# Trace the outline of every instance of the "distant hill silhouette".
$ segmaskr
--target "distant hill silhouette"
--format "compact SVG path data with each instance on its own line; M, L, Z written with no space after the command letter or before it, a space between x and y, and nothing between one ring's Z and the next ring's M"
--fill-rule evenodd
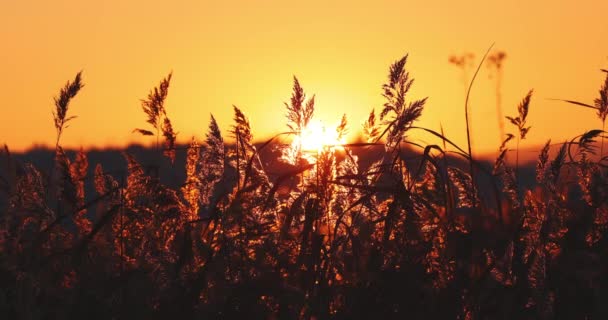
M123 149L116 148L98 149L93 149L86 151L89 164L85 189L86 195L90 196L95 194L92 176L97 164L101 164L105 172L111 174L116 180L120 182L127 178L127 163L123 154L127 153L133 155L144 167L149 175L158 176L161 182L171 188L177 190L182 186L186 178L185 168L186 154L188 145L177 145L175 161L173 164L155 148L141 145L131 145ZM42 147L37 147L24 152L11 154L15 159L22 163L30 163L47 175L53 163L54 150ZM267 173L272 182L279 176L289 170L289 166L280 159L281 153L277 147L280 142L263 147L260 151L260 157ZM520 185L527 189L535 185L534 161L538 154L531 148L527 151L520 151L520 159L521 163L519 169ZM360 167L365 168L385 153L379 151L383 146L352 147L351 149L358 158ZM403 148L402 156L408 164L410 171L415 171L420 163L421 153L409 148ZM449 164L466 170L468 165L461 157L449 156ZM492 178L483 173L477 176L479 184L489 186ZM493 160L485 159L480 161L486 172L492 172ZM74 159L78 149L66 149L65 152L70 159ZM259 150L263 143L256 144Z

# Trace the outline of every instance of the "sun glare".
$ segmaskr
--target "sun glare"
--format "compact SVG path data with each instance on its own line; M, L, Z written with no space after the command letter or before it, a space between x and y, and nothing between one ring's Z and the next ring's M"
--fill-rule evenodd
M345 143L343 138L339 139L337 131L330 129L328 130L321 121L312 121L301 133L301 135L296 137L293 142L294 146L301 143L302 150L306 152L318 152L327 146L337 146Z

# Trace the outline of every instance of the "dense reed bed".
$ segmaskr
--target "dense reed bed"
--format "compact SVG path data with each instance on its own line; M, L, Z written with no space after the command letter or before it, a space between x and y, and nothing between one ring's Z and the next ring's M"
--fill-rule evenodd
M138 133L156 138L157 158L138 159L125 151L125 173L106 171L103 163L90 164L84 150L71 157L61 148L61 136L70 119L72 101L83 87L81 73L63 87L55 101L54 121L57 132L54 162L45 168L17 161L6 146L2 156L0 232L0 312L7 319L92 318L106 319L177 318L241 319L398 319L579 319L608 317L608 183L603 128L608 110L608 75L594 104L567 101L597 111L603 130L592 127L562 144L547 143L538 156L534 187L525 188L518 156L519 143L531 129L526 117L534 104L533 90L524 95L515 115L507 118L511 126L493 166L488 166L471 156L471 146L459 146L440 132L415 125L425 107L426 99L410 101L408 92L415 82L406 68L407 55L393 63L381 92L386 102L377 112L372 110L363 127L364 143L325 145L314 151L304 149L300 136L314 118L315 102L294 77L292 96L286 104L287 131L256 145L248 117L236 105L228 144L212 115L204 141L193 139L186 151L186 167L172 166L187 176L179 188L170 188L159 179L160 161L175 161L176 137L165 102L173 75L169 74L141 103L151 129L135 129ZM418 145L407 138L417 130L436 136L438 144ZM261 152L270 150L282 165L280 172L272 172ZM345 116L336 130L336 141L342 141L349 127ZM403 155L412 148L418 151L414 160ZM84 183L94 183L94 192L87 195Z

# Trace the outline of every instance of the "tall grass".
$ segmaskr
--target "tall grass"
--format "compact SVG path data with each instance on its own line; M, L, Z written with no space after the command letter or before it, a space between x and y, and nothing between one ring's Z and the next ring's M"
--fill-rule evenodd
M607 281L608 179L601 147L599 160L593 157L605 131L594 128L552 149L549 141L541 151L535 169L535 187L526 190L518 159L513 169L505 159L514 134L507 134L493 168L472 156L470 138L465 148L456 144L443 133L416 125L428 100L410 100L408 94L415 81L407 69L408 55L392 63L380 94L386 99L378 115L373 109L363 125L364 143L324 146L314 154L306 154L299 143L282 143L280 138L298 138L314 116L314 95L309 100L296 77L286 112L288 130L262 143L254 143L254 131L243 109L233 106L234 120L229 130L231 142L226 143L212 114L204 140L193 139L185 149L185 167L173 166L165 170L184 170L186 178L180 188L170 188L156 175L150 175L137 157L124 152L125 174L105 170L102 163L90 163L82 150L74 159L61 147L59 138L67 120L67 105L82 86L80 76L61 90L56 104L55 121L58 132L55 165L62 179L51 183L47 173L30 164L18 162L5 147L2 160L0 234L0 312L8 318L233 318L294 319L445 318L472 319L525 318L602 318L606 316ZM171 73L141 103L152 130L137 129L141 134L156 136L159 153L161 132L166 141L162 151L172 160L179 151L165 107ZM531 104L531 90L518 107L518 116L508 118L517 129L517 141L524 139L528 131L527 116ZM421 146L407 137L415 130L422 130L440 139L440 143ZM604 123L606 84L593 107ZM339 137L349 130L345 115L336 130ZM95 193L87 194L85 184L93 184ZM59 184L60 193L53 192L52 183ZM268 167L273 160L281 166Z

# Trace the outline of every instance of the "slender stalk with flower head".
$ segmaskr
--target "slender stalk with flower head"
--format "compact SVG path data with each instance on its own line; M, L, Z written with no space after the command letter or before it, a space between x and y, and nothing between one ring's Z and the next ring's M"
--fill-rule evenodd
M133 130L145 136L156 136L156 149L160 151L160 138L161 132L165 139L165 147L162 154L166 156L173 162L175 159L175 146L176 134L173 129L172 123L167 115L165 104L172 76L169 72L168 76L161 81L158 87L153 88L149 93L147 99L141 99L141 105L144 112L148 117L147 122L154 128L155 132L144 129L137 128Z

